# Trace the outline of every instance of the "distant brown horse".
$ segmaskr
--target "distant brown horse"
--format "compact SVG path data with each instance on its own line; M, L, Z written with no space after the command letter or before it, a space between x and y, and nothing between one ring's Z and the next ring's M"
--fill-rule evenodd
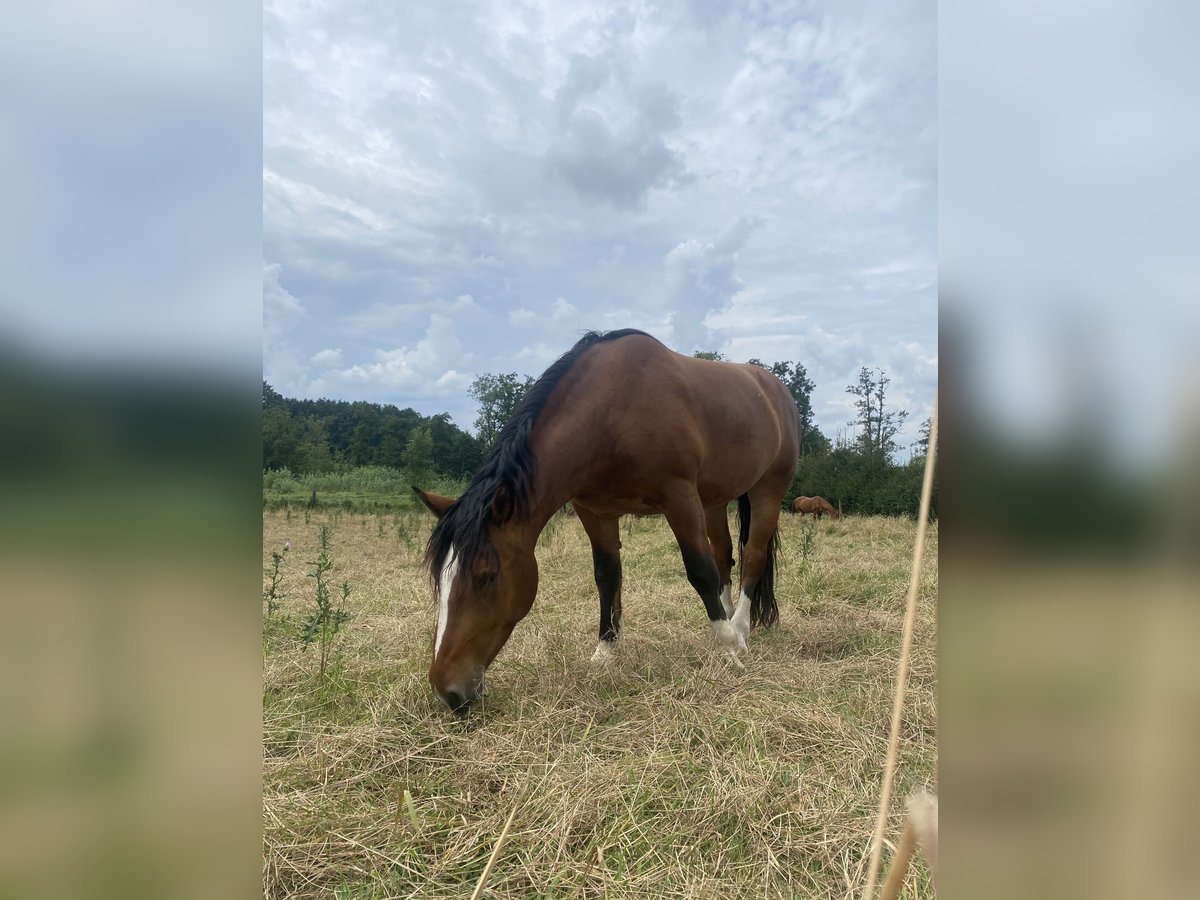
M599 641L593 660L610 658L621 627L620 515L663 513L678 542L688 580L701 598L717 640L736 654L744 651L751 625L771 626L778 618L774 573L780 503L792 479L798 456L800 425L794 401L781 380L757 366L701 360L675 353L644 332L626 330L586 335L548 369L528 391L466 490L457 500L413 489L438 519L425 552L439 603L429 678L436 692L454 711L463 711L481 692L483 674L534 601L538 584L535 542L551 516L570 500L590 540L600 602ZM739 604L732 604L732 544L726 517L727 502L738 499L741 559Z
M838 512L829 501L822 497L797 496L793 502L792 511L797 514L811 513L819 520L826 512L835 520L841 518Z

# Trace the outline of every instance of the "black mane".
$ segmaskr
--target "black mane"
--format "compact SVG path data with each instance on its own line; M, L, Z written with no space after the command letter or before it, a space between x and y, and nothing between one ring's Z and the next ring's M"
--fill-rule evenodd
M557 359L529 389L494 443L485 461L462 495L437 522L426 548L425 559L437 590L438 578L453 543L458 560L468 566L482 553L495 554L487 534L493 501L501 488L505 488L514 505L514 515L525 516L528 512L529 495L536 466L536 459L530 446L530 437L536 420L553 390L578 358L593 345L631 335L647 335L635 328L606 332L588 332L569 350Z

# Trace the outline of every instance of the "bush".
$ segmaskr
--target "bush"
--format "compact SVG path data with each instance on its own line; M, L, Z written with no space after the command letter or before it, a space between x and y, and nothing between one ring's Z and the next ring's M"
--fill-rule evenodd
M919 509L925 457L916 457L902 465L896 465L883 454L862 452L855 449L841 448L826 454L802 458L785 501L788 507L796 496L823 496L845 513L864 515L879 515L916 517ZM932 517L937 518L937 487L935 479L931 508Z

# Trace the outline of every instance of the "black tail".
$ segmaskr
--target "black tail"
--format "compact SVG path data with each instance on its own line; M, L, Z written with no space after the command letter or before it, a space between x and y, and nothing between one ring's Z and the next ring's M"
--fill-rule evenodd
M775 570L775 563L779 547L777 528L768 541L763 569L751 595L751 626L771 627L778 623L778 609L774 590ZM744 558L744 549L749 537L752 511L748 494L743 494L738 499L739 533L739 558Z

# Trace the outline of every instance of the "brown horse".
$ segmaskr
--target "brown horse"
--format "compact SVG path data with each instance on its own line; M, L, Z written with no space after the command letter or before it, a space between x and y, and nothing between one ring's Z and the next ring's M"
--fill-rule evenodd
M792 511L797 514L811 513L818 521L826 512L835 520L841 518L838 512L829 501L822 497L797 496L793 502Z
M550 517L570 500L590 540L600 603L598 661L611 657L621 626L620 515L662 513L677 538L689 582L700 596L718 641L735 654L744 652L751 625L771 626L778 618L773 576L780 503L791 481L798 456L800 425L794 401L779 379L757 366L700 360L675 353L642 331L623 330L585 335L532 385L461 498L454 500L412 488L438 519L425 551L439 605L429 678L437 694L455 711L462 711L480 694L484 672L533 603L539 581L534 545ZM734 497L739 502L740 602L733 607L730 572L734 561L725 508Z

